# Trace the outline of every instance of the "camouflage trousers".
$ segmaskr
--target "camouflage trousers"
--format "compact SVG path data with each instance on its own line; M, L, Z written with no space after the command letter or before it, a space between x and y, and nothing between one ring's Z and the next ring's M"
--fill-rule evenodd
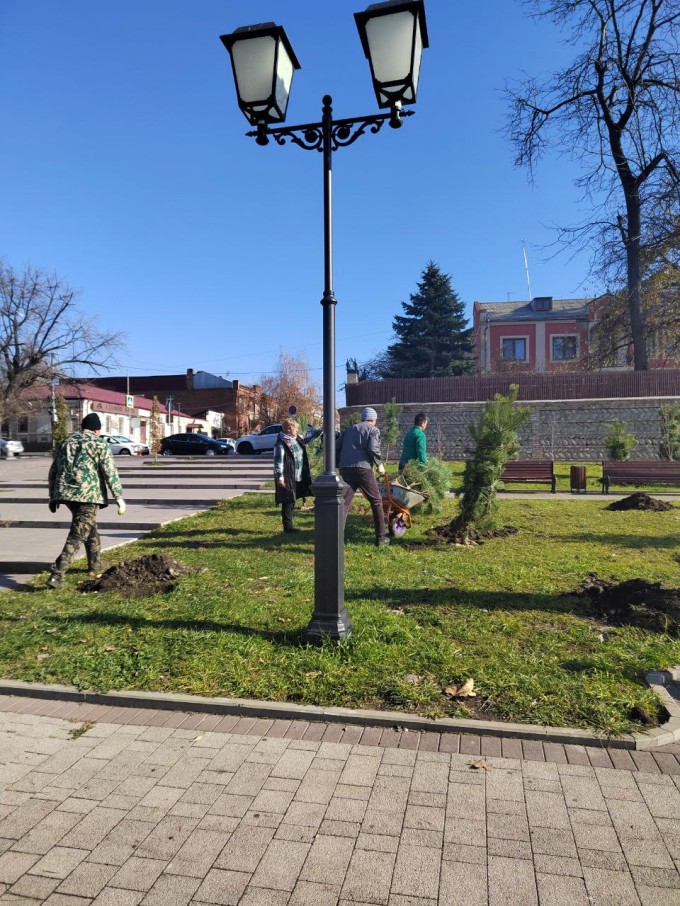
M72 514L72 520L70 530L64 548L54 564L53 573L63 576L83 543L87 552L88 570L97 567L100 559L101 544L96 522L99 508L97 504L70 502L64 502Z

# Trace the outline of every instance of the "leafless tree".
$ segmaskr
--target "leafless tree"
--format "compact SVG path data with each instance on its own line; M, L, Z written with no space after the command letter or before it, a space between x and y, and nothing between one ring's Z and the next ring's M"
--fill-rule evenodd
M680 0L524 0L524 4L536 19L550 19L565 30L568 42L578 49L573 63L542 82L530 77L507 92L511 105L507 132L516 150L516 165L528 167L530 174L549 145L581 162L585 173L576 181L593 206L592 215L580 224L560 230L560 240L568 245L596 247L593 268L625 283L636 371L648 369L644 311L641 301L644 254L652 261L655 248L664 243L676 225L680 204Z
M665 242L660 243L653 249L643 249L642 260L643 277L641 285L641 305L646 330L648 354L661 366L674 367L680 359L680 217ZM591 352L592 364L596 367L612 366L629 357L632 346L632 337L626 291L616 291L596 301L596 318L591 335Z
M115 361L115 353L121 348L121 335L104 332L98 329L94 320L78 310L75 303L76 293L57 276L28 266L21 275L0 258L0 420L22 411L29 394L30 389L67 376L67 370L74 365L85 366L97 372Z
M656 367L676 367L680 357L680 271L662 270L642 282L642 306L647 338L647 349L650 360L654 360ZM630 361L632 347L632 339L626 293L622 291L607 295L606 302L599 311L591 333L591 364L597 368L617 366Z
M288 413L290 405L294 405L300 415L305 414L309 416L318 415L321 410L319 388L311 377L307 360L304 354L296 355L281 351L274 373L262 376L260 382L262 389L262 398L261 415L267 423L281 421Z

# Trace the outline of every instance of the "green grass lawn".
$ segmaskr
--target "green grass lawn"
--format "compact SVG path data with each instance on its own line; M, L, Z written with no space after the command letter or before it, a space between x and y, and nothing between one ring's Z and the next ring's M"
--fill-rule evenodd
M245 495L201 515L167 526L133 545L111 553L109 563L159 551L202 570L181 578L173 593L141 599L125 599L114 593L82 594L75 585L85 578L83 563L69 574L67 587L57 591L38 588L0 594L0 675L17 679L72 684L86 689L140 689L399 710L430 716L474 716L590 728L614 734L634 728L628 714L634 704L658 714L657 700L644 684L645 671L680 663L680 640L630 627L606 631L588 616L587 604L570 594L590 572L614 581L640 576L675 588L678 584L680 507L666 513L608 512L601 501L567 498L543 500L502 499L501 522L518 527L519 533L470 548L450 547L431 542L428 530L450 519L457 505L447 500L444 514L419 518L402 540L380 551L371 545L372 530L362 501L348 520L346 554L346 603L355 631L344 643L316 648L301 644L301 633L310 618L313 596L313 512L295 514L302 533L291 537L280 533L280 516L270 496ZM442 693L442 686L474 677L478 698L464 703L450 702ZM415 685L404 677L420 677Z

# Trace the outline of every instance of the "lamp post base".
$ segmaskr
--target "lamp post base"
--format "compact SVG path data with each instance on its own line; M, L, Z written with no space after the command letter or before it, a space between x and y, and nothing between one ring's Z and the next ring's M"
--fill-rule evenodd
M312 485L315 502L315 606L311 619L303 634L305 641L314 644L321 644L324 639L338 641L349 636L352 630L352 625L344 605L344 495L346 486L335 473L321 475Z

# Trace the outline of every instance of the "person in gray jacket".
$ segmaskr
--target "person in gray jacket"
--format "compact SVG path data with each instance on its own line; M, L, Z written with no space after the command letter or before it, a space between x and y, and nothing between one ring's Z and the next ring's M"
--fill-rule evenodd
M357 490L361 490L369 501L372 509L376 546L388 545L390 541L385 532L385 519L381 495L373 470L376 465L380 475L386 472L381 460L380 433L376 425L377 413L373 408L365 407L361 413L361 422L351 426L341 433L337 440L337 452L340 474L347 487L344 499L344 515L345 521L354 496Z

